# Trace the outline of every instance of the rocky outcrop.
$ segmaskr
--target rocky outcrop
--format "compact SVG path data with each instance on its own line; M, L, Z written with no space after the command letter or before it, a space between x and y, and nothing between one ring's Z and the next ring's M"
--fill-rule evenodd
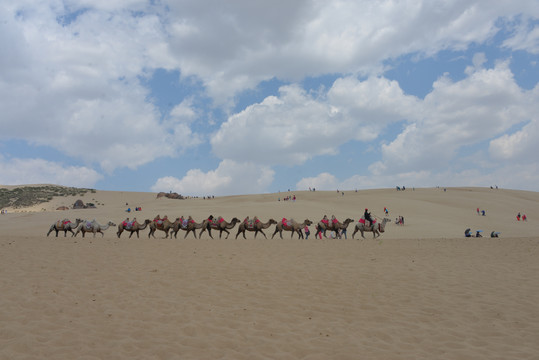
M96 208L96 206L92 203L88 203L86 204L81 200L80 199L76 201L73 206L73 209L81 209Z
M179 194L174 192L175 193L170 192L170 193L161 192L157 194L157 198L161 198L164 197L172 199L184 199L184 197L183 196Z

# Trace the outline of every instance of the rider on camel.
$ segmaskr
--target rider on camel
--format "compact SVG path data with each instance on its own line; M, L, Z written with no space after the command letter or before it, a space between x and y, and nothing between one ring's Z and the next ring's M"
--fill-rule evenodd
M327 215L324 215L323 219L320 221L325 224L326 224L326 227L329 223L329 219L328 221Z
M365 208L364 216L365 222L365 226L367 227L371 226L373 221L371 215L369 211L368 213L368 208ZM368 224L367 222L368 220Z

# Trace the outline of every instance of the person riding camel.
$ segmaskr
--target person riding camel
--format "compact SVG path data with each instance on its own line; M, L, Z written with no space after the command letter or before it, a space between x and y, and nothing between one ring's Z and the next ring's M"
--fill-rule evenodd
M366 227L370 227L371 226L373 221L371 215L369 211L368 213L368 208L365 208L364 217L365 221L365 225Z
M334 224L338 223L338 222L337 218L333 215L332 216L332 223Z
M320 221L325 224L326 224L326 227L329 223L329 221L327 215L324 215L323 219Z

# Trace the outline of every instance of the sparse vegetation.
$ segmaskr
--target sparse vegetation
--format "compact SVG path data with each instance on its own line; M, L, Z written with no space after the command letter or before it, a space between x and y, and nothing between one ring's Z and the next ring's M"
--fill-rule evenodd
M0 208L10 207L17 208L23 208L50 201L55 197L74 196L82 196L88 192L95 193L95 190L91 189L47 185L45 186L29 186L19 187L12 189L0 188Z

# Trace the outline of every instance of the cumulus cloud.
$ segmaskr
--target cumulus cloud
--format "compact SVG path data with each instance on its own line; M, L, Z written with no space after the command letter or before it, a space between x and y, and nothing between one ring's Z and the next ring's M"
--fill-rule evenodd
M69 13L69 6L49 6L41 2L32 7L22 2L11 5L3 16L8 24L9 38L0 36L1 46L14 50L6 57L0 56L3 67L0 71L0 109L3 115L0 121L3 129L2 138L23 139L33 144L50 146L74 158L81 159L87 163L99 164L107 173L124 166L135 168L162 156L175 156L184 149L199 144L200 140L185 123L173 121L181 116L175 113L170 122L162 122L160 113L148 99L149 92L141 83L140 78L148 75L146 69L154 67L168 67L170 63L166 55L165 32L157 15L149 13L138 17L120 6L140 6L141 2L131 1L120 4L114 9L99 3L85 8L71 2L74 13ZM188 106L183 106L184 119Z
M0 183L8 185L35 184L58 184L66 186L86 187L90 188L94 187L97 182L104 177L94 170L86 167L78 166L65 166L61 164L36 158L32 159L21 159L17 158L7 159L0 155Z
M489 152L494 159L501 160L508 162L526 164L537 163L537 158L536 154L539 153L539 144L537 140L539 136L539 128L538 123L539 119L535 118L520 130L511 134L506 134L491 141L489 147Z
M405 95L396 82L376 77L361 81L351 77L336 80L326 96L319 97L306 91L295 85L280 87L279 96L270 96L260 103L252 105L239 113L232 115L220 128L211 140L214 152L218 157L233 159L240 161L254 161L268 165L298 165L316 156L337 154L339 146L351 140L374 141L386 126L409 115L417 102L415 97Z
M252 163L239 163L229 160L223 160L219 165L216 170L205 172L199 169L190 169L185 176L180 179L171 176L159 178L152 187L152 191L177 192L183 195L194 196L221 195L226 194L241 194L260 193L265 192L268 186L272 183L275 172L266 166L262 166Z
M276 77L294 82L309 76L331 73L373 74L382 71L381 62L390 58L397 58L404 54L417 53L429 56L441 50L464 50L472 43L481 43L493 37L499 29L496 22L499 18L510 19L522 13L539 18L537 7L533 0L522 1L510 4L506 3L449 1L443 3L427 1L405 2L386 1L373 3L369 1L336 2L303 0L290 2L282 1L268 3L260 2L247 4L243 1L228 1L226 7L219 1L187 6L182 2L170 2L171 15L169 32L171 36L170 47L172 53L178 56L180 66L186 74L198 76L202 79L212 97L221 103L240 90L255 87L260 81ZM523 34L534 39L534 30L524 29Z
M314 177L304 178L299 181L296 185L296 189L301 190L305 190L313 188L319 190L334 190L338 188L339 183L337 178L333 175L329 173L325 172Z
M502 135L513 126L528 120L533 112L530 100L531 94L518 87L506 62L501 62L491 69L480 68L473 72L469 72L469 77L455 83L445 76L435 82L432 92L427 95L414 114L408 119L409 123L395 139L381 147L383 160L374 164L369 168L377 175L424 169L441 169L454 159L462 148L483 142Z

